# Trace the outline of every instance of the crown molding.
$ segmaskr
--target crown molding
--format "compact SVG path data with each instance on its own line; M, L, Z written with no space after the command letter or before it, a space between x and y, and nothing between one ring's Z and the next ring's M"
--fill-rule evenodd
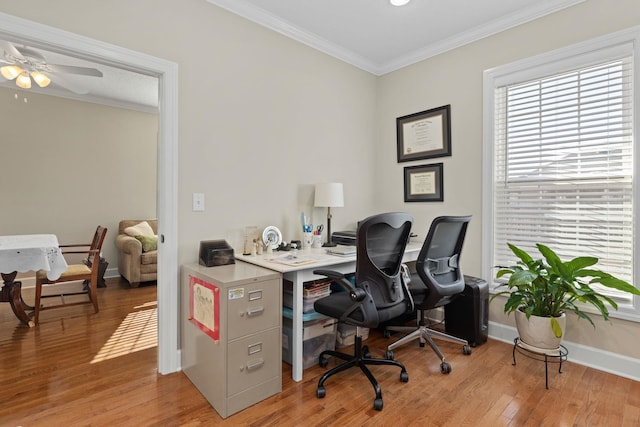
M376 63L354 52L327 40L314 33L305 30L279 17L244 0L206 0L207 2L219 7L279 33L377 76L389 73L424 60L528 22L584 2L585 0L565 0L541 1L534 6L487 23L450 38L438 41L423 48L394 59L384 64Z

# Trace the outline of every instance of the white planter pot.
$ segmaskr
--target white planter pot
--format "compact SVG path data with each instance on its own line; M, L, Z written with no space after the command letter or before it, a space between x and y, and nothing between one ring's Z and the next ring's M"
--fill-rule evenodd
M533 347L534 350L538 349L542 352L553 351L558 350L566 327L566 316L564 313L559 317L555 318L559 324L562 332L562 336L556 337L553 331L550 317L541 317L532 315L527 319L526 314L519 310L515 310L515 315L516 325L519 335L520 341L528 346Z

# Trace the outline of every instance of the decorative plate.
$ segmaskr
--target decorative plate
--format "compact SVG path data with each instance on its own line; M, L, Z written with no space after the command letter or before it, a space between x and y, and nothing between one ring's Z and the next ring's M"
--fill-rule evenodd
M280 231L277 227L273 226L269 226L264 229L262 236L263 243L266 247L271 241L271 248L276 250L282 242L282 235Z

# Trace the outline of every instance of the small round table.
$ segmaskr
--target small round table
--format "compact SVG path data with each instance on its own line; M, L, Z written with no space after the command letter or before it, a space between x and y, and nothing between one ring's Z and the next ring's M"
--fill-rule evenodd
M519 337L514 338L514 344L512 356L513 356L513 361L512 365L516 366L516 350L527 357L535 360L544 361L545 365L545 383L546 389L549 389L548 382L548 363L559 363L558 373L562 373L562 362L567 360L568 350L562 344L556 349L546 351L532 347L521 341Z

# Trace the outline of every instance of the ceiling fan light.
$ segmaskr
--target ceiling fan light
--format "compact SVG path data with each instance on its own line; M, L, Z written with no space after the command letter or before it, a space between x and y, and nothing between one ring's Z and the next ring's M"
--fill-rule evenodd
M32 88L31 87L31 80L27 72L23 71L17 78L16 81L16 85L21 88L26 89Z
M31 76L36 83L41 87L47 87L51 82L50 78L46 75L38 71L32 71Z
M5 78L9 80L12 80L19 76L23 71L19 66L15 65L9 65L1 67L0 68L0 74Z

